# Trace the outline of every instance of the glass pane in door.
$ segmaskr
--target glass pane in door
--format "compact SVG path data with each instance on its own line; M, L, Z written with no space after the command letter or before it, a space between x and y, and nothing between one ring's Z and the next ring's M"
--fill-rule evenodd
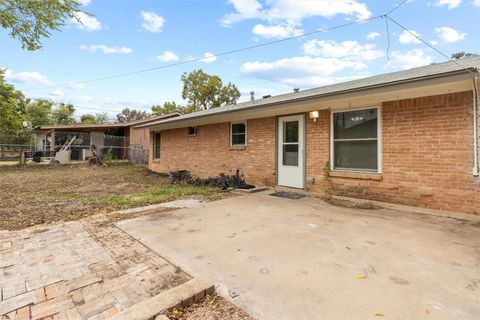
M298 143L298 137L299 125L298 121L290 121L288 122L284 122L283 125L283 142L292 143Z
M298 144L283 144L283 165L288 166L298 166Z

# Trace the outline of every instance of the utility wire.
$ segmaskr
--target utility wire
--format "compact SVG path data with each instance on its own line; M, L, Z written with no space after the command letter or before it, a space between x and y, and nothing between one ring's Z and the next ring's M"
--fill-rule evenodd
M387 37L387 42L386 55L388 60L390 61L389 52L391 43L390 42L390 35L387 15L384 16L386 29Z
M408 29L399 23L388 15L385 15L386 19L387 18L401 28L429 47L444 57L449 61L450 61L454 63L463 69L467 71L473 75L476 76L477 74L470 70L454 59L453 59L420 37L416 34L412 32Z
M226 51L210 55L212 56L191 59L174 63L159 66L145 69L111 75L87 80L56 85L47 88L53 88L64 87L72 84L82 84L117 78L158 70L200 61L214 57L219 57L267 46L292 40L312 35L346 27L370 21L376 19L382 18L385 15L378 15L376 16L347 23L331 27L304 33L298 35L276 40L265 42L250 46ZM35 88L31 90L45 89L45 87L41 88Z
M399 4L386 13L384 15L386 16L390 14L401 7L409 1L410 0L405 0Z

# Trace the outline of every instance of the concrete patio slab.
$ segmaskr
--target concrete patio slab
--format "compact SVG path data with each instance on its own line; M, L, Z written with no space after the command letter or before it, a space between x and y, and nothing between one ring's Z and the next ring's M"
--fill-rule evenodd
M373 211L335 207L316 199L308 198L293 200L269 196L266 192L242 196L183 209L122 221L116 225L168 260L195 276L201 277L220 285L217 290L225 297L259 319L370 319L384 316L390 319L477 319L480 312L480 222L410 212L406 210L382 209Z

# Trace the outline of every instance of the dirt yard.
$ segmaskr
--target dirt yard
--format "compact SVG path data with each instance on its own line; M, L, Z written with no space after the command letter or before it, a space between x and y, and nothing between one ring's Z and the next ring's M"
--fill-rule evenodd
M93 167L86 165L54 166L4 166L0 168L0 229L15 230L38 224L74 220L100 213L104 213L127 208L136 207L188 197L197 197L209 200L214 200L225 196L216 189L201 187L171 185L166 177L153 173L142 167L136 167L125 163L112 166L106 167Z
M166 316L171 320L196 320L200 319L205 320L253 320L255 319L243 311L223 298L217 295L210 295L205 300L200 303L192 305L185 310L180 310L174 309L166 313Z

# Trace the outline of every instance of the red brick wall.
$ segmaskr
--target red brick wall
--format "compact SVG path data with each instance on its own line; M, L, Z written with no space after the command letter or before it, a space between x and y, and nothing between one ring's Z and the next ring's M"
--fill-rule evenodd
M151 161L150 166L153 171L166 172L183 169L188 170L196 176L203 177L215 176L222 172L226 174L234 174L238 168L248 181L253 184L274 186L275 182L275 117L247 120L247 146L243 149L236 149L230 148L230 124L228 123L200 126L196 137L188 136L187 128L176 129L163 131L161 137L161 158L159 162Z
M383 159L383 175L354 174L350 177L330 177L331 184L326 182L322 171L329 159L329 112L322 112L318 124L307 121L307 176L315 176L317 183L308 185L309 191L321 194L331 185L333 194L384 201L437 209L475 213L480 213L480 180L472 176L473 156L473 137L472 96L471 92L467 92L396 101L382 103Z
M330 192L334 194L438 209L474 213L480 213L480 180L472 176L473 154L473 143L472 96L471 92L467 92L387 102L382 103L383 159L383 171L382 175L366 174L351 174L347 177L331 176L328 181L323 177L329 160L330 144L329 140L330 120L330 112L326 110L320 112L320 119L315 123L307 117L306 130L307 190L316 196ZM153 170L164 172L181 169L187 169L195 175L204 177L216 175L220 172L233 174L238 167L250 183L261 185L275 186L275 117L249 120L247 124L248 144L245 150L231 150L229 146L230 123L201 126L197 137L188 137L187 128L162 131L161 159L159 163L151 162L150 166ZM316 178L312 185L310 177Z

